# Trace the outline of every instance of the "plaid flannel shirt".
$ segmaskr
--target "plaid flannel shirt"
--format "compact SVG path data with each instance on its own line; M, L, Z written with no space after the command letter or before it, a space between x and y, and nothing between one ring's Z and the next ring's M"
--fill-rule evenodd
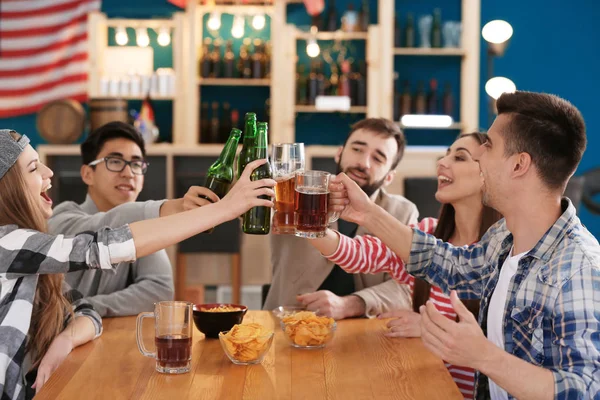
M0 383L1 399L24 399L26 395L24 376L22 369L37 283L38 274L64 273L91 268L112 269L116 263L135 260L135 248L130 230L128 226L113 230L106 228L94 233L82 233L68 239L62 235L54 236L31 230L21 229L14 225L0 226ZM78 315L92 315L89 309L77 297L72 297L73 305Z
M595 399L600 397L600 244L582 225L571 202L565 198L562 203L563 214L532 249L519 261L518 270L511 283L504 312L503 330L505 351L533 364L550 370L554 376L555 399ZM415 276L424 278L447 291L456 290L461 298L481 299L480 325L486 335L488 306L499 277L499 271L510 251L513 239L503 219L489 229L479 243L468 247L455 247L415 229L407 270ZM481 374L476 374L476 399L489 398L488 378Z

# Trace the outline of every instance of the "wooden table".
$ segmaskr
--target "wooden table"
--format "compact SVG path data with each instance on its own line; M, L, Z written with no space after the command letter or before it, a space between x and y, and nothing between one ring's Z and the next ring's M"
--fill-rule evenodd
M257 322L274 329L276 333L273 344L262 364L250 366L233 365L223 352L218 339L206 339L198 330L194 332L192 372L180 375L166 375L155 372L155 360L141 356L136 346L134 317L104 319L104 333L100 338L73 351L46 384L36 399L165 399L169 400L190 399L418 399L463 399L460 393L440 359L425 349L420 339L391 339L384 336L386 322L375 319L356 319L340 321L334 338L325 349L307 350L292 348L268 311L249 311L243 322ZM152 346L154 324L146 322L144 332L147 346Z

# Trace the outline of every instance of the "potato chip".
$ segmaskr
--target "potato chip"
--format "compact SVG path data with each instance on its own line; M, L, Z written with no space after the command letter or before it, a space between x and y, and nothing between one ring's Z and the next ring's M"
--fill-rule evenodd
M237 361L246 363L247 362L257 361L266 351L269 347L274 333L261 325L256 323L248 324L236 324L228 333L220 335L222 343L224 343L224 347L229 356Z
M242 308L225 305L221 305L217 307L207 308L201 308L201 311L206 312L229 312L240 311L244 310Z
M281 321L284 325L284 332L295 345L306 347L321 346L330 339L333 333L335 322L332 318L321 316L317 316L316 313L308 311L301 311L288 316L283 317Z

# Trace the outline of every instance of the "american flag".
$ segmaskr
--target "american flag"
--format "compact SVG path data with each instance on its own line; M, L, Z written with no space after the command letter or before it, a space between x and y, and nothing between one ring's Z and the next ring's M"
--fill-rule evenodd
M36 112L49 101L68 98L83 101L87 99L88 46L87 37L87 14L100 9L101 0L0 0L0 118L22 115Z

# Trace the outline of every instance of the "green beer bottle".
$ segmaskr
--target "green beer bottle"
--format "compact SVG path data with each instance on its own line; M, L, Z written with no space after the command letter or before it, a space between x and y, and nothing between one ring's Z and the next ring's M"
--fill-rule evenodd
M234 171L233 166L239 140L242 132L236 128L232 128L228 139L219 157L208 169L204 186L212 191L221 199L227 194L234 179ZM215 229L213 228L205 232L210 234Z
M238 175L238 180L247 164L253 160L252 157L251 150L255 144L257 128L256 117L256 113L245 113L245 120L243 140L243 146L238 159L237 170Z
M272 178L272 174L271 167L268 161L268 124L263 121L258 124L258 131L256 143L250 150L250 161L261 159L267 159L267 163L263 164L252 172L250 180L254 181L263 179ZM271 207L258 206L251 209L244 214L242 227L244 233L251 234L268 234L270 230ZM259 198L269 199L269 196L262 196Z

